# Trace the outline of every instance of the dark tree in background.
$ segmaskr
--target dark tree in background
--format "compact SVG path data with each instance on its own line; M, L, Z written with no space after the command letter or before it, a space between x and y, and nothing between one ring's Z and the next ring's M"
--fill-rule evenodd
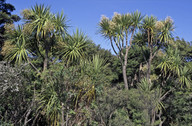
M0 52L4 42L4 33L5 29L4 27L5 23L12 23L16 22L20 20L20 17L16 15L12 15L11 12L12 12L16 9L15 8L12 4L6 3L6 0L0 0ZM0 60L2 60L2 56L0 53Z

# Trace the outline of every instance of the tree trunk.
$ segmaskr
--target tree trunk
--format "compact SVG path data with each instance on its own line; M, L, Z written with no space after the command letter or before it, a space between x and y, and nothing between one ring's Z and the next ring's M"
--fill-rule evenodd
M162 111L160 109L159 115L158 113L159 121L160 121L159 126L163 126L163 124L166 119L164 118L162 121L161 114L162 116Z
M151 69L151 66L152 58L150 53L150 57L149 60L147 64L147 80L150 84L151 80L150 82Z
M141 76L142 72L141 74L142 70L142 63L140 63L139 71L138 80L139 82L142 77Z
M62 118L61 116L61 126L64 126L64 121L65 123L64 118L64 104L62 102L62 107L61 112L62 110L61 114Z
M68 116L68 111L66 114L66 126L68 126L68 123L68 119L69 121ZM72 124L69 124L70 125L72 126L73 124L73 122L70 123ZM69 110L69 107L67 107L67 110Z
M155 116L156 118L155 114L155 110L153 108L152 113L151 126L154 126L155 120Z
M35 126L36 121L40 113L39 111L37 114L36 112L36 115L34 119L33 118L33 122L31 126Z
M34 104L34 99L33 97L31 105L29 107L25 116L24 122L23 126L27 126L27 125L32 119L33 118L29 119L28 118L32 111L32 108Z
M138 78L136 73L135 71L134 78L132 79L131 86L132 87L134 87L134 81L138 82Z
M128 85L126 72L126 65L124 63L122 70L123 68L123 77L125 88L126 89L128 90Z
M45 55L44 60L43 71L47 70L48 68L48 53L49 51L47 43L45 46Z
M28 122L32 120L27 118L30 116L28 115L30 115L32 110L30 109L32 108L30 108L27 113L25 117L23 126L27 126Z
M149 29L147 30L148 36L148 46L150 50L149 61L148 59L147 68L147 79L148 83L150 83L150 79L151 69L151 65L152 51L151 45L150 34L150 30Z
M123 76L125 88L126 89L128 90L128 83L126 71L127 64L128 50L129 52L128 41L128 33L126 30L126 51L124 57L124 63L122 64L123 66L122 65ZM131 42L130 45L131 47ZM133 33L132 34L133 36Z

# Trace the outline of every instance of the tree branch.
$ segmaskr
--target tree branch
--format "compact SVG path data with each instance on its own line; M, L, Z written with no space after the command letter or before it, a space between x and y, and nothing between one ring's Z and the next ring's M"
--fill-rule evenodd
M27 58L28 62L33 68L34 69L35 69L38 74L41 74L37 68L32 64L28 56Z
M161 102L166 96L167 95L172 91L172 90L171 89L168 91L161 97L160 98Z

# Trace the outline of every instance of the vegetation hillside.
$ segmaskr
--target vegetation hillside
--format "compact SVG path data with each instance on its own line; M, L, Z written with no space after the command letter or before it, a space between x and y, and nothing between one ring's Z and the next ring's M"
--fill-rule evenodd
M144 15L138 11L124 14L114 13L113 17L102 16L101 20L97 22L100 35L109 40L112 50L106 50L97 45L85 34L81 30L77 29L71 34L69 32L68 17L62 12L56 13L52 13L49 6L41 5L38 4L30 8L22 11L22 17L23 23L15 27L14 22L20 20L20 16L10 14L15 9L13 5L6 3L5 0L0 0L1 5L0 10L1 41L0 48L0 125L5 126L108 126L192 126L192 44L172 34L175 28L174 23L171 17L167 17L163 20L158 20L158 17Z

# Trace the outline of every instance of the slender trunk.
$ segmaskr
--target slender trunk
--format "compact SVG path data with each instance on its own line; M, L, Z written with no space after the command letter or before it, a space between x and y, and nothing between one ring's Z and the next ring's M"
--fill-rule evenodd
M155 110L153 108L152 113L152 115L151 126L154 126L155 120Z
M23 126L27 126L27 125L32 119L33 118L29 119L28 118L32 111L32 108L34 104L34 99L33 97L31 104L28 109L26 114L25 117Z
M158 115L160 124L159 122L159 126L162 126L164 122L166 119L164 117L163 121L161 117L162 113L162 111L161 109Z
M128 45L128 33L126 30L126 51L124 57L124 62L122 67L123 75L124 82L125 88L126 89L128 90L129 86L128 88L128 83L126 71L127 64L128 50L129 50Z
M118 56L118 55L113 45L112 37L110 37L110 42L113 50L117 56Z
M133 87L134 83L133 85L134 82L134 79L132 79L131 82L130 86Z
M148 46L150 46L150 33L149 29L147 30L148 36Z
M114 112L112 112L109 117L109 126L111 126L111 121L110 121L112 117L113 113Z
M126 47L128 44L128 31L126 30L125 34L126 32Z
M36 112L36 115L34 119L33 118L33 122L31 126L35 126L36 121L40 113L39 111L37 114Z
M138 80L139 82L142 77L141 76L142 72L141 74L142 70L142 63L140 63L139 71Z
M131 36L129 46L128 48L128 32L126 32L126 51L124 57L124 62L122 67L123 75L124 82L125 88L126 89L128 90L129 88L127 78L126 69L127 65L127 61L129 49L130 49L132 45L132 41L135 29L134 27L134 29Z
M136 72L134 75L134 78L132 79L131 86L132 88L134 85L134 81L138 82L138 78Z
M68 112L66 114L66 126L68 126ZM74 123L72 122L71 121L72 124L71 125ZM68 106L67 109L68 110Z
M127 64L128 52L128 47L126 44L126 53L124 57L124 61L122 69L123 71L123 76L125 88L126 89L128 90L129 86L128 88L128 83L126 71Z
M64 126L64 104L62 102L62 108L61 117L62 115L61 120L61 126Z
M148 59L147 68L147 79L148 83L152 82L150 81L151 69L151 65L153 54L152 40L152 36L150 41L150 32L148 29L148 46L150 50L149 61Z
M151 64L152 60L151 53L147 64L147 79L149 83L150 81L151 69Z
M48 55L49 51L48 46L49 45L45 44L45 55L44 60L43 71L47 70L48 68Z
M30 108L27 113L24 120L24 125L22 126L27 126L28 122L32 120L27 118L30 116L28 115L30 115L32 110L30 109L32 108Z
M125 88L126 89L128 90L128 85L126 72L126 65L123 65L123 69L122 67L123 71L123 77Z

